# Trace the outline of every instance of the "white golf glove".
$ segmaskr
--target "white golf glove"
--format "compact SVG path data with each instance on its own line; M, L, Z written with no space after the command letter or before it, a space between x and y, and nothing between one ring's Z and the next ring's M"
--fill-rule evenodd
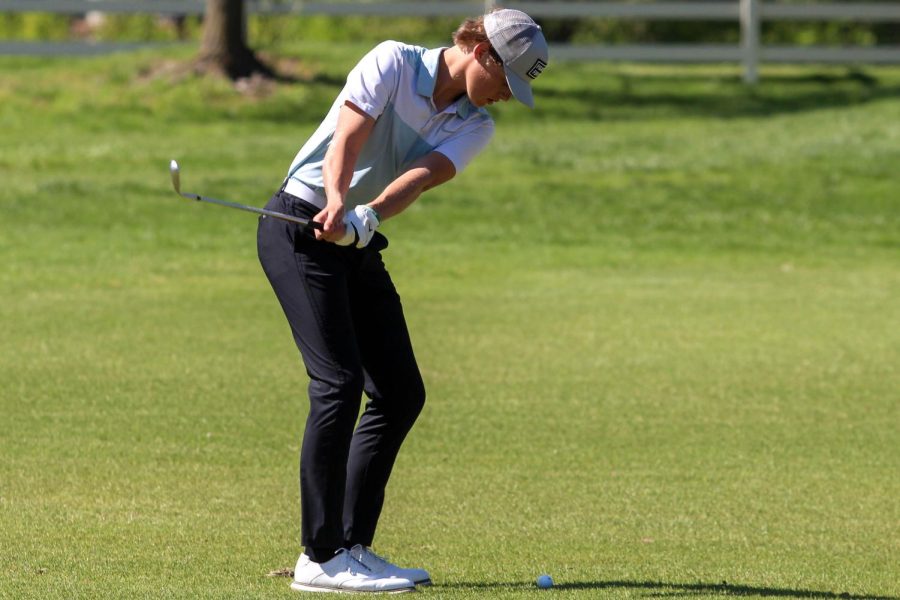
M358 248L364 248L371 240L380 222L376 211L367 205L359 205L345 215L344 222L346 230L343 238L334 243L343 246L347 246L354 245Z

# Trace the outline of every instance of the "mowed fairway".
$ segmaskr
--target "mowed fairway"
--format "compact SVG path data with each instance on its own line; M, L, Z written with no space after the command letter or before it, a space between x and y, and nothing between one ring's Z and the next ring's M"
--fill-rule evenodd
M900 69L769 69L756 91L745 90L734 67L657 67L553 64L536 84L539 109L499 106L494 144L468 170L383 227L392 244L383 254L400 291L430 398L397 463L375 548L400 563L428 567L437 585L419 591L422 598L694 598L727 596L897 600L900 586ZM340 79L367 48L306 45L285 50L312 80L262 96L240 95L224 84L158 73L162 64L191 57L190 49L76 61L0 58L0 326L0 598L299 598L275 570L292 566L299 551L298 452L306 410L306 377L283 316L256 259L254 216L179 199L169 188L168 159L181 160L183 190L262 206L338 90ZM533 583L541 572L553 575L555 590L539 591Z

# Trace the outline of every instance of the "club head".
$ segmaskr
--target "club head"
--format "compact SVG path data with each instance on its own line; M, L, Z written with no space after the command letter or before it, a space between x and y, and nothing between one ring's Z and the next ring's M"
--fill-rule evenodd
M170 172L171 176L172 184L176 192L180 194L180 174L179 167L177 161L173 159L170 163Z

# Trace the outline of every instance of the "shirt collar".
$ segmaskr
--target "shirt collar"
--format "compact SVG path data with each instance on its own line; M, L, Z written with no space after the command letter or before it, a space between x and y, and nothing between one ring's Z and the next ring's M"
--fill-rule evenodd
M424 52L418 69L416 83L416 92L424 97L433 98L434 89L436 84L438 66L441 54L446 48L441 48L429 49ZM474 111L480 110L471 103L466 95L464 95L452 105L460 117L465 119Z

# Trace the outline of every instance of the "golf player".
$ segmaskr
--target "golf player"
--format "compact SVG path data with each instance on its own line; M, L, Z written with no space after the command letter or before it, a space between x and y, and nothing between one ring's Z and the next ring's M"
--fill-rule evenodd
M299 591L400 592L431 581L423 569L401 568L374 553L371 548L391 471L402 443L423 407L425 394L399 297L380 255L389 242L377 229L382 222L399 214L427 190L449 181L482 151L494 133L494 125L484 106L513 98L533 107L531 84L548 63L548 47L539 26L525 12L501 9L461 23L450 47L429 49L392 41L380 43L358 62L322 123L297 154L280 189L266 207L321 223L321 230L263 217L258 228L259 259L287 318L310 380L308 391L310 405L301 448L300 479L303 552L296 565L292 588ZM369 399L362 415L358 416L363 391Z

